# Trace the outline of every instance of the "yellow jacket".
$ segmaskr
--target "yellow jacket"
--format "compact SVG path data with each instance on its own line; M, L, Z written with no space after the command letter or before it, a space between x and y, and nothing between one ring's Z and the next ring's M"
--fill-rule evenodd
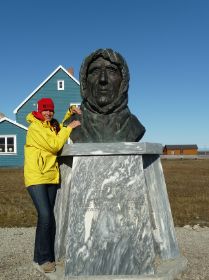
M57 152L61 149L68 139L72 129L67 127L61 127L60 131L56 134L55 130L51 127L49 122L45 121L44 122L38 119L31 113L26 116L27 122L31 123L28 129L24 151L25 156L24 163L24 172L25 186L27 187L32 185L43 184L59 184L59 170L57 160ZM66 113L65 118L70 117L71 113L69 111Z

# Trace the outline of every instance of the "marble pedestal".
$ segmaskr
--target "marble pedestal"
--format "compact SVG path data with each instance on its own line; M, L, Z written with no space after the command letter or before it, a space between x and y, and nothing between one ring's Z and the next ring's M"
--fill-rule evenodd
M158 144L146 143L78 143L80 144L65 145L60 157L61 181L61 188L58 192L55 208L55 213L57 225L57 231L55 244L56 260L65 259L65 277L81 276L110 275L155 275L157 264L160 261L178 258L179 254L166 187L159 155L162 151L162 146Z

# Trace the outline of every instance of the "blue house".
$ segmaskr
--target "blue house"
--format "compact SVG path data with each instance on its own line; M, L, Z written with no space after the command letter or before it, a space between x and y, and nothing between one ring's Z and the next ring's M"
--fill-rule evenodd
M23 165L24 157L24 149L25 139L27 131L27 127L26 127L11 120L8 118L4 117L0 119L0 166L21 166Z
M55 117L60 123L70 105L78 105L81 103L80 88L79 82L74 78L72 72L72 67L68 70L61 66L59 66L30 94L23 101L20 105L16 107L14 111L16 122L4 117L0 119L0 167L13 166L23 166L24 162L24 147L28 124L25 119L28 113L37 110L37 101L43 97L48 98L52 98L54 102L55 106Z

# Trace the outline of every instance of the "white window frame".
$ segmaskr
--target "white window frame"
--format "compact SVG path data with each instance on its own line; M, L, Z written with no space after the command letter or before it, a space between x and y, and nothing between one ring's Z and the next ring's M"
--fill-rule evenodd
M60 90L64 90L65 86L65 83L64 82L66 81L62 80L57 80L57 90L62 91ZM62 86L60 88L60 84L61 82Z
M5 138L5 152L0 151L0 155L13 155L17 153L17 146L16 135L0 135L0 138ZM7 152L7 138L12 138L10 137L14 138L14 151L12 152Z

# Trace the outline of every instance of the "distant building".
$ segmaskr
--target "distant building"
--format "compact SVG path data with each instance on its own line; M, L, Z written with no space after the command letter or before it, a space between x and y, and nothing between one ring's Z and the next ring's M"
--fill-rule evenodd
M200 150L202 151L198 151L198 155L205 155L209 156L209 150Z
M192 144L190 145L165 145L163 149L163 154L166 155L197 155L198 153L198 146L196 144Z

